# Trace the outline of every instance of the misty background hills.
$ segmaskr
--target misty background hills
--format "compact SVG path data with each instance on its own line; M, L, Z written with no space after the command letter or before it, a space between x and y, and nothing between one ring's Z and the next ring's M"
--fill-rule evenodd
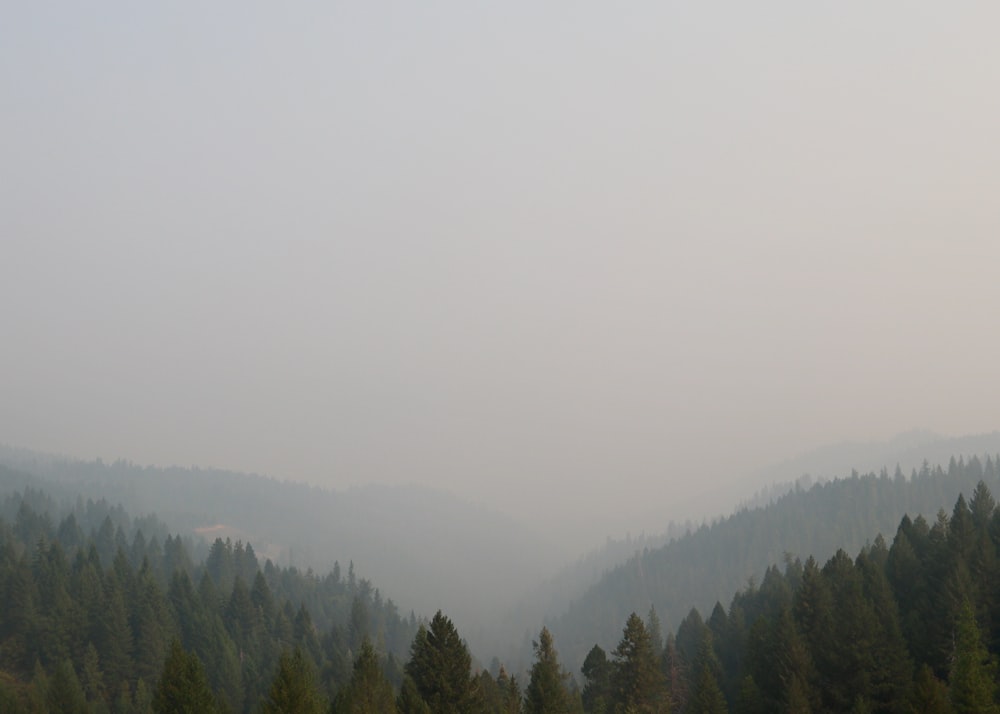
M475 638L476 627L485 614L505 609L531 583L540 581L567 560L567 556L528 525L487 507L423 486L369 486L336 491L254 475L213 469L143 467L127 462L78 461L8 448L0 450L0 462L21 472L20 476L4 472L15 488L34 485L64 500L105 498L136 514L156 513L175 532L213 540L218 536L252 543L256 553L281 565L327 573L338 561L345 573L351 561L359 575L370 579L405 610L427 615L443 608Z
M484 657L498 655L513 666L531 661L530 641L544 621L555 632L568 664L576 667L591 644L614 645L622 621L633 610L644 614L654 605L666 629L674 627L693 606L706 611L718 600L724 603L751 578L762 579L768 567L782 562L786 555L825 558L837 547L855 550L881 533L889 540L904 512L921 513L970 490L989 455L1000 452L1000 433L951 438L914 430L886 442L832 444L747 476L743 490L728 489L713 511L709 503L683 520L666 521L658 533L605 533L602 547L574 552L554 543L542 529L486 506L421 486L372 486L336 491L255 475L212 469L139 466L123 460L86 462L9 447L0 447L4 491L38 485L62 500L106 498L135 514L155 514L178 533L211 541L217 536L250 542L262 559L327 573L337 561L345 571L350 563L404 610L424 617L441 608L452 616L476 653ZM940 466L911 481L926 462Z
M854 553L880 536L890 543L904 514L933 523L942 504L954 503L960 494L970 495L980 480L993 492L1000 492L1000 460L994 435L956 439L954 446L995 447L978 455L955 453L936 465L920 458L920 466L907 473L896 467L860 474L855 469L845 477L816 481L806 474L797 481L773 487L768 502L742 507L730 516L706 522L659 547L645 547L606 573L561 613L546 622L561 643L567 661L578 665L594 642L612 647L620 633L620 622L632 612L644 614L654 607L665 631L674 630L694 607L706 618L717 602L726 607L735 592L751 583L762 583L770 569L791 560L813 557L822 562L839 549ZM821 451L821 455L845 453L842 448ZM931 441L936 448L945 448L947 440ZM880 453L894 456L899 452L889 449ZM798 464L815 463L804 457Z

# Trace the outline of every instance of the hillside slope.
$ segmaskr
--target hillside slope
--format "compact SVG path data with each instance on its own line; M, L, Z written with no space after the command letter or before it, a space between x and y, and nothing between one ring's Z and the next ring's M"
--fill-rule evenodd
M891 538L904 514L934 517L941 504L953 502L961 492L970 493L981 479L993 492L1000 492L1000 463L995 455L954 460L946 467L924 467L907 478L902 472L860 475L813 485L809 490L797 488L767 506L741 510L731 516L706 525L659 548L645 550L607 573L549 624L570 666L578 667L592 644L613 645L620 634L621 623L633 612L645 614L654 606L665 629L675 629L692 607L708 613L717 601L727 603L751 578L760 579L768 567L793 557L825 560L839 548L855 552L881 534Z

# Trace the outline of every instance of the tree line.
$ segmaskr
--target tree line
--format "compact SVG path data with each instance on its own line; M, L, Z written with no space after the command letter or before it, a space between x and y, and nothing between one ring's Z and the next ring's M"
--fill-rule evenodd
M660 547L643 548L607 572L561 614L553 615L546 623L559 641L567 662L578 668L594 642L613 643L630 612L646 613L652 604L666 628L676 630L692 606L709 612L716 601L726 602L753 577L759 580L770 566L783 562L788 553L803 560L811 556L823 563L840 549L855 554L880 533L892 534L905 514L933 519L940 508L954 503L960 493L971 494L981 480L995 493L1000 492L1000 455L952 457L945 466L925 464L907 475L898 467L867 474L853 474L805 488L798 484L778 499L759 508L742 508L731 515L696 527Z
M429 620L405 617L351 567L323 576L259 562L250 544L215 540L203 561L194 565L180 537L149 538L122 512L117 527L109 514L85 536L75 510L56 523L31 505L45 502L42 494L28 492L8 497L2 504L0 526L0 708L4 712L223 712L578 713L675 712L685 714L792 712L997 712L997 655L1000 649L1000 511L987 485L980 481L968 501L961 494L950 513L940 509L934 519L902 517L890 545L879 535L852 558L841 548L824 563L790 556L736 593L727 609L717 602L706 620L695 607L664 637L655 606L643 617L631 612L609 652L596 642L575 673L564 668L552 631L543 627L534 642L531 668L521 673L477 666L452 621L440 611Z
M379 651L380 665L394 687L402 681L402 665L419 624L413 612L406 617L367 580L356 576L352 563L344 574L337 563L327 575L259 562L250 543L215 540L198 564L191 558L189 543L166 532L155 518L130 519L124 511L94 501L80 502L56 523L52 517L55 505L44 493L29 488L0 501L0 700L0 711L148 712L154 706L156 689L176 644L186 656L196 658L219 711L256 712L284 658L293 654L313 672L320 698L336 692L350 680L355 657L366 640ZM85 708L66 708L65 691L82 692ZM142 528L151 526L156 535L147 538Z

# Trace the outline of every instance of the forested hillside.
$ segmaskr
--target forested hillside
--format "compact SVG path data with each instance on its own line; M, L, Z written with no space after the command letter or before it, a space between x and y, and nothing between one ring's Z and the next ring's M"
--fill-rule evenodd
M155 512L178 533L191 533L203 527L224 526L223 534L250 541L277 564L324 572L352 560L383 588L405 598L406 606L429 613L445 607L479 648L491 647L497 618L521 595L566 562L570 555L551 546L543 533L524 523L443 492L417 486L375 486L337 491L255 475L208 469L143 467L123 461L107 464L97 461L86 462L0 448L0 484L35 485L61 500L74 500L77 494L97 500L110 494L132 514Z
M761 581L738 591L727 609L717 602L707 618L693 608L665 638L657 615L628 614L610 644L593 643L575 677L565 668L559 639L544 627L534 642L531 668L519 678L496 663L489 671L476 666L456 626L440 611L428 621L405 618L366 581L337 572L322 576L259 562L250 544L214 541L203 563L193 563L184 540L171 536L153 516L136 521L104 502L82 502L56 522L50 497L29 489L0 503L0 708L5 712L127 713L204 712L458 713L463 714L677 712L683 714L799 712L887 713L936 712L960 714L999 711L996 656L1000 649L1000 511L987 485L980 481L968 501L960 494L949 516L942 508L934 519L902 517L890 546L879 536L853 559L841 548L827 560L788 558L782 568L768 567Z
M203 562L192 558L193 541L174 536L153 515L133 520L121 507L82 499L67 513L57 517L59 508L49 495L28 488L0 501L0 627L1 711L13 712L22 704L30 711L148 712L174 641L200 661L212 699L224 712L256 711L284 654L295 654L315 675L317 695L330 696L349 682L354 656L367 640L390 681L398 685L418 624L412 612L406 617L367 580L356 576L352 565L323 574L260 562L250 543L217 540L204 552Z
M1000 600L997 588L1000 576L1000 514L990 490L980 482L968 501L960 494L949 516L942 508L931 524L922 517L903 516L890 546L879 537L853 559L841 548L823 564L815 558L789 560L783 568L769 568L759 586L752 584L734 597L728 609L717 603L707 618L693 608L663 643L657 622L631 614L610 659L601 646L593 645L584 663L583 703L587 712L620 711L765 714L772 712L973 713L998 712L997 654L1000 649Z
M933 516L942 504L952 503L960 492L970 492L981 479L993 490L1000 488L997 457L952 458L946 469L925 464L907 478L902 472L858 475L814 485L808 489L797 488L763 508L744 509L674 540L660 548L646 549L608 572L564 613L547 624L560 642L568 663L579 665L593 642L612 642L630 612L646 613L653 606L665 628L676 627L692 606L707 612L717 600L724 602L752 579L759 580L769 567L795 557L826 559L840 548L855 552L881 534L892 534L904 514Z

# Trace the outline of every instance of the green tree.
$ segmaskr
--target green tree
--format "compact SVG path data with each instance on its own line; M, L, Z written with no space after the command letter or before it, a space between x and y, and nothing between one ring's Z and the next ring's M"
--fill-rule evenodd
M152 702L153 711L157 714L203 714L216 711L215 701L208 684L203 666L199 658L195 655L184 651L179 641L174 639L171 643L159 683L154 692ZM136 701L140 700L137 692Z
M105 608L101 613L97 626L99 655L106 675L106 681L117 684L126 681L134 682L132 658L132 632L125 603L125 592L116 574L111 570L105 579Z
M362 641L359 654L354 663L352 678L337 699L335 708L338 714L395 714L396 708L395 695L391 684L385 675L376 652L369 639L365 637Z
M694 683L686 714L725 714L729 711L723 692L719 687L720 671L719 664L714 652L711 633L706 628L703 633L694 668Z
M674 634L672 632L668 634L661 661L661 670L664 674L669 702L671 711L680 712L687 706L689 689L688 683L689 679L688 666L682 657L677 647Z
M100 669L98 652L91 642L87 648L84 655L82 671L82 683L88 702L96 702L105 699L105 689L104 685L103 674Z
M950 680L950 692L952 704L957 714L996 714L1000 709L994 702L996 693L995 671L997 667L982 642L971 604L967 601L960 611L956 626L954 659Z
M447 714L470 712L473 702L471 684L471 656L450 619L439 610L432 619L428 629L421 626L411 645L411 656L404 669L406 674L411 678L420 697L430 708L432 714Z
M500 710L500 700L501 692L496 681L487 669L483 669L474 677L473 684L473 691L474 705L476 710L485 714L491 714Z
M747 675L743 679L740 685L737 700L736 712L739 714L764 714L768 711L765 704L759 688L751 675Z
M6 714L25 714L26 710L18 694L17 688L4 677L0 677L0 710Z
M873 551L863 551L856 560L856 565L862 577L864 590L874 615L870 631L872 655L872 668L869 675L869 702L875 711L906 714L913 668L901 630L897 605L883 567L878 561L885 562L885 557Z
M497 685L500 692L500 706L496 714L521 714L522 710L522 696L517 682L515 676L509 676L501 664L497 679Z
M668 711L668 703L662 674L660 670L650 634L640 617L634 611L627 620L622 638L614 652L612 679L614 697L619 709L631 712L656 713Z
M544 626L537 642L533 642L535 661L531 669L529 682L525 691L525 713L530 714L560 714L572 711L572 699L567 687L568 674L563 671L559 663L552 636Z
M170 620L169 607L146 562L135 580L133 624L136 645L134 661L136 673L150 682L154 681L160 672L166 657L172 632Z
M914 714L953 714L954 710L950 702L948 688L946 684L935 677L929 665L924 664L919 670L916 677L910 703L910 711Z
M87 714L88 708L85 694L70 660L65 659L57 666L49 684L46 698L49 710L63 714Z
M323 711L324 705L316 686L312 667L300 649L296 648L293 652L284 651L279 659L277 669L265 700L261 707L262 714L318 714Z
M654 652L658 658L662 655L664 644L662 636L662 629L660 620L654 606L651 605L646 622L646 628L649 634Z
M608 659L605 652L600 646L595 644L586 657L581 669L585 682L582 694L582 698L584 709L589 714L602 714L609 711L612 705L612 664Z
M422 698L413 679L405 675L401 688L399 696L397 699L397 710L402 714L431 714L431 708Z

